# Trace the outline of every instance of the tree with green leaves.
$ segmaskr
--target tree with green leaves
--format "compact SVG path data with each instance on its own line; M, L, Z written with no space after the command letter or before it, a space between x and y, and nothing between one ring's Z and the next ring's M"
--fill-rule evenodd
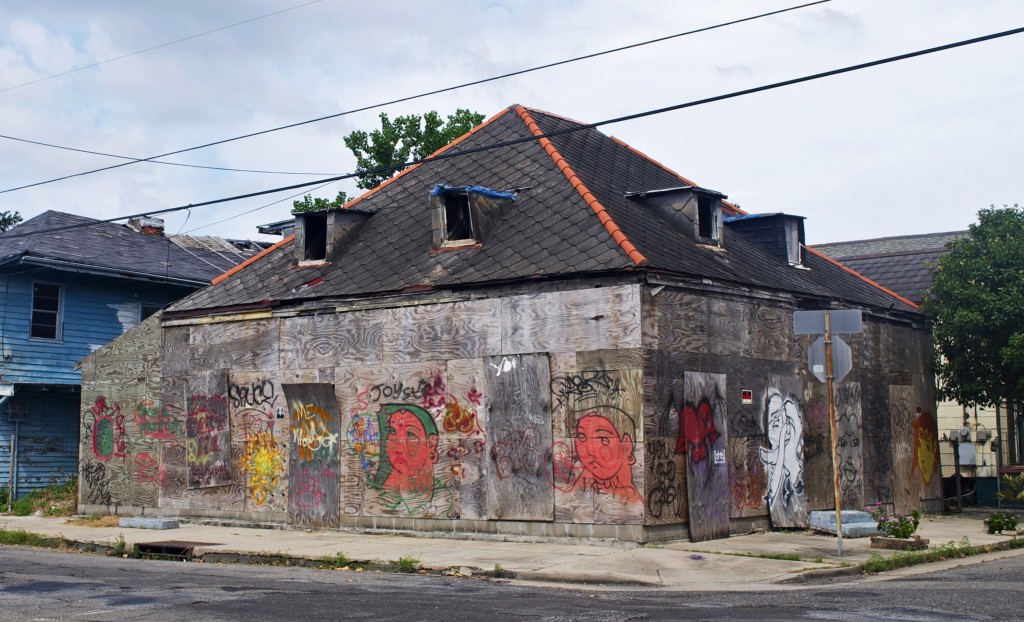
M435 110L422 115L402 115L391 121L386 113L380 113L381 127L369 133L357 129L343 139L346 145L357 158L357 172L366 172L357 180L357 186L364 189L372 189L393 176L398 169L374 171L381 168L399 167L404 163L426 157L481 123L485 115L465 109L459 109L444 120Z
M932 329L935 346L935 364L940 396L967 405L995 406L1006 401L1024 400L1024 213L1018 204L1011 207L982 209L977 223L970 226L968 235L950 243L948 253L940 257L932 269L933 284L924 299L923 308Z
M329 200L322 198L314 198L308 194L304 195L303 199L293 201L293 206L292 213L322 211L334 208L341 208L348 200L347 194L343 191L339 191L335 199Z
M4 211L0 213L0 233L5 232L23 221L23 219L19 212L15 211L14 212Z

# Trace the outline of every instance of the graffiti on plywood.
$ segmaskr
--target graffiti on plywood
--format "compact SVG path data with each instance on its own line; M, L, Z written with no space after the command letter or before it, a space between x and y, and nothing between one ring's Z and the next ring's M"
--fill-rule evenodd
M761 442L759 438L730 436L728 440L728 459L730 470L730 482L732 506L731 517L762 516L767 510L765 499L767 479L763 462L760 457Z
M92 424L92 451L95 458L102 461L107 461L117 458L124 462L126 455L127 440L126 442L125 418L118 403L109 401L103 396L98 396L91 409L94 418Z
M925 486L929 485L933 476L939 467L939 457L937 435L937 423L934 416L928 411L921 411L911 423L914 436L914 460L912 469L917 470L920 474Z
M229 464L230 450L230 432L226 397L222 394L212 395L192 394L187 397L186 423L187 443L187 458L189 470L188 482L190 488L199 488L225 485L231 483L231 473Z
M635 450L636 424L626 412L613 406L600 406L582 411L572 424L572 466L569 470L569 485L565 488L610 495L623 502L631 504L642 504L643 500L634 483L632 468L636 461ZM559 469L561 479L566 479L564 464Z
M677 445L677 453L685 453L690 540L697 541L728 537L730 509L729 478L727 459L727 418L725 393L726 375L697 372L687 372L684 378L684 403L680 416L680 433Z
M864 506L862 471L863 458L861 445L862 437L862 425L860 383L841 383L835 387L835 401L837 448L839 467L839 477L843 509L860 509Z
M136 403L134 414L134 422L141 436L162 440L170 440L175 438L179 431L179 424L167 413L165 408L159 406L151 400L141 400Z
M338 527L340 523L340 413L333 385L317 383L282 385L290 415L290 436L292 441L289 449L288 484L288 521L292 524L314 528Z
M380 458L377 471L370 484L379 491L379 499L386 509L408 516L420 515L439 504L441 508L437 515L447 518L452 514L454 499L444 483L435 476L434 469L439 459L438 447L439 439L437 426L429 412L416 404L393 404L384 406L378 417L378 424L380 432Z
M773 525L782 528L793 528L806 527L808 518L804 489L803 429L804 421L802 402L799 396L802 392L799 379L770 375L765 402L767 440L760 450L761 458L765 465L767 477L767 490L765 496Z
M245 435L244 452L239 466L246 475L250 496L256 506L263 506L277 494L284 468L284 456L274 436L274 421L267 415L257 410L250 410L242 413L242 418Z

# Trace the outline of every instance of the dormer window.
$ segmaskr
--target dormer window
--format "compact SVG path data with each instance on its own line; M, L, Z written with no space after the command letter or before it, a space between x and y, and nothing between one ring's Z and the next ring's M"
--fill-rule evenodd
M302 251L302 261L325 261L327 252L327 212L304 213L304 233Z
M699 238L718 241L718 230L716 214L716 210L717 198L707 195L697 194L698 210L698 234Z
M444 242L449 243L472 243L476 241L474 234L472 212L470 206L468 192L449 192L442 195L444 227Z
M438 250L452 250L478 246L484 243L490 231L503 212L511 208L519 190L505 191L495 190L478 185L456 186L438 184L430 191L431 219L433 238L433 249Z

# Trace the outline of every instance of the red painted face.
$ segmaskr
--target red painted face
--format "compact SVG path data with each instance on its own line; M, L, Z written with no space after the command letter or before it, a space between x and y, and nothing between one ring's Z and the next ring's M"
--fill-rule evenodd
M597 480L609 480L616 476L624 467L628 468L628 457L632 450L632 441L628 435L620 436L613 424L607 418L591 412L577 422L575 429L574 445L577 456L584 469L591 473Z
M399 410L390 415L386 448L386 456L394 471L403 476L410 477L430 468L432 447L422 424L414 414L406 410Z

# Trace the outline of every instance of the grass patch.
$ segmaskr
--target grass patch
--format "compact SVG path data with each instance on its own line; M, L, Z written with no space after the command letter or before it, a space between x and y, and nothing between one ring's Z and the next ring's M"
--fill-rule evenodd
M403 556L394 562L394 567L398 572L407 573L414 573L418 571L421 563L419 559L409 556Z
M344 553L339 551L333 555L324 556L319 559L320 568L341 568L350 566L351 562L347 556Z
M23 497L15 501L12 506L12 513L17 516L29 516L39 511L45 516L71 516L77 512L78 490L78 477L70 477L66 481L52 484L44 488L32 491ZM6 509L5 503L2 509Z
M50 547L55 545L54 543L56 539L23 530L8 530L0 527L0 544L5 545L40 546Z
M887 558L875 553L866 561L860 564L861 572L872 574L920 564L951 559L960 558L1002 550L1024 548L1024 538L1012 538L1011 540L991 545L972 546L966 536L958 542L950 541L946 543L924 551L900 551Z
M787 561L803 561L799 554L791 553L760 553L738 552L729 552L700 550L695 552L718 555L726 555L753 558L768 559ZM820 556L815 559L820 560Z
M110 548L111 555L118 557L125 555L127 546L125 538L123 534L118 534L113 541Z
M68 524L72 524L93 527L117 527L120 523L120 517L115 515L89 515L87 516L79 516L73 517L66 521Z

